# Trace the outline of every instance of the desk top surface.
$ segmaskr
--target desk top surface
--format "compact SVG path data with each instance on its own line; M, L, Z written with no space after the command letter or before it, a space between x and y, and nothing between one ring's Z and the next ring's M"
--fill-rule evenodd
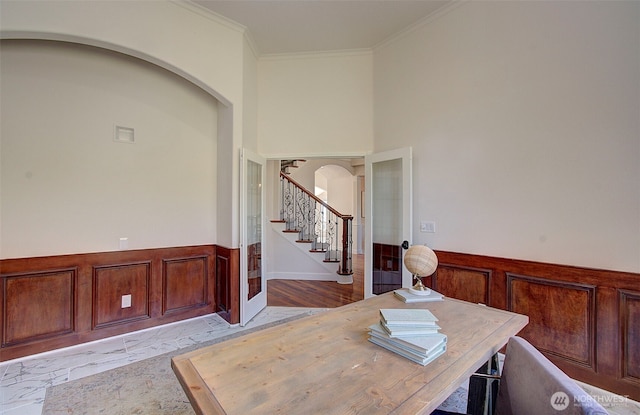
M406 304L388 293L206 347L174 358L171 364L197 413L214 414L307 414L311 413L334 414L362 413L366 414L391 413L406 414L431 413L477 369L504 346L510 337L517 334L528 322L527 316L447 298L443 301ZM440 331L448 336L447 351L426 366L419 365L368 341L368 327L378 321L380 308L427 308L439 319Z

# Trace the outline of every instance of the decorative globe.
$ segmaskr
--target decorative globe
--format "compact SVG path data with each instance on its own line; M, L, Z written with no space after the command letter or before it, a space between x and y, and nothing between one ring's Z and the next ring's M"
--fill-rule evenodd
M432 275L436 271L438 264L438 259L434 251L428 247L423 245L412 245L407 251L404 258L404 263L407 269L414 275L419 277Z

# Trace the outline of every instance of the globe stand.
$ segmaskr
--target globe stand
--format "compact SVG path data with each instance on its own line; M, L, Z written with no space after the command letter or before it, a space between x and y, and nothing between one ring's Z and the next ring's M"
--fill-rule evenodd
M426 296L431 294L431 290L425 286L424 286L420 276L430 276L436 271L438 264L438 260L434 251L424 245L414 245L409 247L404 257L403 261L406 268L417 281L415 285L409 288L409 292L416 295Z
M428 287L424 286L420 277L416 275L413 276L415 277L417 281L415 285L409 289L410 292L417 295L428 295L432 292L431 291Z

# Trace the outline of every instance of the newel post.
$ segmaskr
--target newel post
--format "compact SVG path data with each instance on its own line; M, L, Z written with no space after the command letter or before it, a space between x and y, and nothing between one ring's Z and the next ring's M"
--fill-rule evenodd
M343 275L349 275L353 274L352 267L352 254L351 250L352 240L352 224L353 216L343 216L342 243L342 252L338 274Z

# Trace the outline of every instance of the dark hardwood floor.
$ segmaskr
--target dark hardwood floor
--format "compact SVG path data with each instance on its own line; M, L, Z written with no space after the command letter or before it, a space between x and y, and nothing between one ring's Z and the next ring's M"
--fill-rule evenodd
M267 306L274 306L329 308L334 308L364 299L364 255L353 255L353 284L338 284L337 282L325 281L281 280L267 280Z

